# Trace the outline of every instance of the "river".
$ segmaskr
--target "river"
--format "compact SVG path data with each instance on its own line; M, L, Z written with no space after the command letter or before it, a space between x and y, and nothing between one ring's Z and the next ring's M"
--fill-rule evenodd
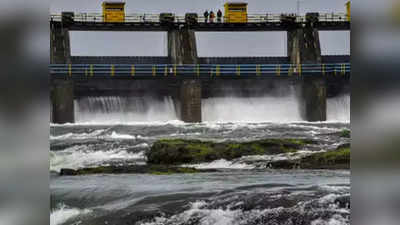
M145 153L156 140L164 138L179 138L221 141L227 140L246 141L268 138L311 138L320 142L311 149L304 149L298 154L307 154L311 151L318 151L332 149L350 140L332 134L343 129L350 129L349 110L339 106L343 100L345 105L349 104L349 96L337 102L328 102L328 110L334 108L339 110L328 112L328 122L314 123L296 121L298 112L293 112L292 121L277 121L261 122L262 113L258 111L257 118L247 115L237 116L247 121L221 121L217 114L231 109L217 108L215 115L209 105L204 108L209 113L207 122L190 124L176 120L172 112L162 121L157 122L143 121L119 121L117 116L108 112L112 122L104 123L106 113L95 114L97 122L93 122L89 114L81 115L77 123L60 125L50 124L50 182L51 204L50 221L52 225L70 224L91 225L109 224L162 225L219 225L304 224L318 225L333 224L350 224L350 170L277 170L266 166L275 157L263 156L248 157L232 161L220 160L209 163L190 165L199 168L218 168L221 172L211 173L162 175L139 174L70 176L59 176L57 172L62 168L70 168L74 169L104 165L116 165L145 164ZM266 108L257 108L258 103L254 99L245 103L235 100L233 106L243 104L268 113ZM170 102L166 100L166 106L155 105L159 108L168 110ZM215 99L207 104L222 104L220 99ZM283 117L288 117L290 113L287 109ZM236 119L236 115L229 119Z

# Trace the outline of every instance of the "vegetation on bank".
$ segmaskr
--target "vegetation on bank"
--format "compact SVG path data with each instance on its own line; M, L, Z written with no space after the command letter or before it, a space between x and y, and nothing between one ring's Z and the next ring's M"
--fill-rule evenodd
M155 164L177 165L178 164L210 162L215 160L222 159L230 160L250 155L269 155L293 152L303 148L306 145L315 143L314 141L306 139L266 139L242 143L234 142L224 142L220 143L208 141L175 139L165 139L155 142L151 148L146 154L148 163Z

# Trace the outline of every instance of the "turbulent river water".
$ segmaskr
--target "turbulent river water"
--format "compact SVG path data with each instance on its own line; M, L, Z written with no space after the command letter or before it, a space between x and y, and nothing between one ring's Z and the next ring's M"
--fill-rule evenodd
M104 224L189 225L214 225L309 224L313 225L338 224L349 224L350 208L350 172L346 170L276 170L267 166L269 161L287 157L297 157L310 152L332 149L350 140L332 134L345 128L350 129L348 110L340 106L349 104L349 97L342 97L341 101L328 103L328 107L341 110L327 112L331 121L321 123L295 122L261 122L259 118L254 121L251 115L241 115L250 121L218 122L220 118L215 116L210 109L212 104L223 104L220 99L215 99L204 106L210 121L196 124L188 124L175 120L172 113L165 117L160 117L160 122L146 122L145 117L141 117L142 122L129 121L121 122L109 112L109 123L104 123L107 113L96 114L97 122L93 122L88 114L80 116L79 124L50 125L50 181L51 203L50 221L52 225L61 224L97 225ZM209 163L190 165L199 168L220 168L221 172L209 173L162 175L131 174L117 175L60 176L56 173L62 168L72 168L93 167L101 165L115 165L146 164L144 152L157 140L163 138L183 138L222 141L226 140L245 141L267 138L291 138L313 138L320 141L318 145L305 149L294 155L261 156L245 157L233 161L219 160ZM269 116L267 108L258 108L257 103L241 103L240 99L231 104L233 108L241 104L247 104L255 110L263 110ZM166 99L163 103L154 105L148 110L169 110L170 102ZM293 112L292 120L297 121L297 112ZM96 98L87 104L98 104ZM221 114L225 109L215 109ZM281 117L291 116L289 112ZM261 111L257 115L261 117Z

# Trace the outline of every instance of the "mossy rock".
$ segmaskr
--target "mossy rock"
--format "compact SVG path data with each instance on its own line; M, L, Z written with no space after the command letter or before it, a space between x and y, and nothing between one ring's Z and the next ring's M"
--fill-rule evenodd
M300 167L304 169L350 169L350 149L351 148L347 147L345 148L341 148L331 151L320 153L318 153L302 158L300 162Z
M211 172L215 172L218 170L212 169L198 169L186 167L167 166L161 165L130 165L126 166L102 166L90 168L83 168L75 170L71 169L61 169L60 174L62 176L90 175L91 174L144 174L165 175L181 173L188 173Z
M350 145L341 145L344 147L340 147L335 150L324 152L320 152L304 157L300 159L290 160L281 160L268 163L268 167L275 169L350 169Z
M242 143L234 142L226 142L220 143L208 141L177 139L163 139L154 143L149 151L146 152L147 162L153 164L165 164L172 165L190 163L197 163L208 162L220 159L230 160L244 156L253 155L268 155L293 152L303 148L306 144L314 144L316 141L305 139L266 139Z
M351 131L347 129L343 129L340 133L340 137L349 138L351 137Z

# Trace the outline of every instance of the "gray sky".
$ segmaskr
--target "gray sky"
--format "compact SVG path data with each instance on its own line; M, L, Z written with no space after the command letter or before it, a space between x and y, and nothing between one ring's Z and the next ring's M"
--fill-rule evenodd
M89 55L130 56L139 55L146 56L167 54L166 41L166 32L96 32L71 32L71 49L72 55ZM197 32L196 32L198 52L199 56L286 56L286 32ZM183 15L187 12L196 12L201 14L206 10L214 10L223 9L224 0L149 0L145 1L133 0L126 0L126 13L149 13L172 12L179 15ZM320 32L322 54L350 54L350 33L341 31L337 32ZM248 4L248 13L292 13L296 12L297 0L246 0ZM61 13L61 11L68 11L94 13L101 13L101 0L54 0L50 7L50 13ZM301 0L300 14L307 12L338 12L345 13L345 0Z

